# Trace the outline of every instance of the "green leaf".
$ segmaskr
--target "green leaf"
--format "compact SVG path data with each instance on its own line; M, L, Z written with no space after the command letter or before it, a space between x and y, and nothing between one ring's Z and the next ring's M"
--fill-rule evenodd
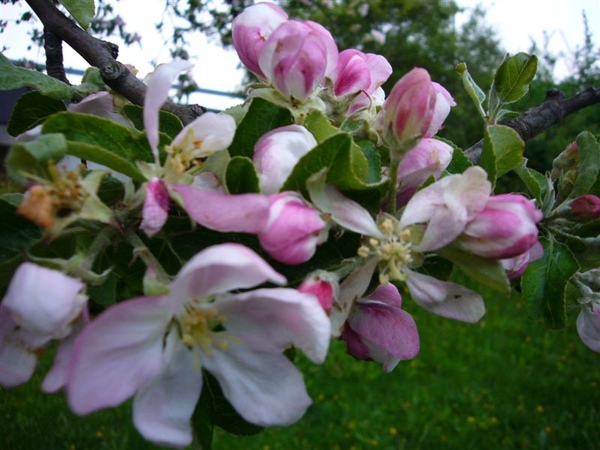
M451 247L444 247L436 253L455 264L459 269L469 277L490 288L507 295L510 293L510 284L505 270L500 262L496 260L490 260L460 249Z
M457 146L453 142L443 138L436 136L436 140L437 139L451 146L453 149L452 159L446 170L448 173L455 174L463 173L467 168L473 165L471 161L467 157L462 149Z
M576 140L579 150L579 160L577 177L568 198L571 199L590 193L593 186L599 182L600 168L600 145L592 133L586 132L582 132L577 136Z
M16 103L11 114L7 128L7 132L12 136L16 136L44 122L48 117L57 112L66 111L66 107L63 101L48 97L42 94L38 91L31 91L22 95Z
M523 153L525 144L516 131L513 129L503 125L488 125L486 128L491 140L497 164L497 176L499 177L514 169L520 164L523 159Z
M367 175L365 181L367 183L377 183L381 181L382 165L381 161L381 157L378 150L375 146L371 141L359 141L358 144L362 151L366 159L368 164L368 168Z
M369 163L360 148L353 141L350 135L342 133L333 136L321 143L301 158L284 184L281 191L290 190L300 191L307 197L306 182L308 178L324 169L328 169L327 183L335 185L349 197L371 210L379 208L380 200L387 188L387 180L371 184L366 181L369 171Z
M56 114L43 125L43 133L62 133L68 140L92 145L103 148L132 163L139 161L152 162L153 158L152 151L147 140L146 134L135 129L121 125L106 119L90 115L70 112ZM93 161L100 162L93 158L88 158Z
M249 109L241 122L238 126L232 143L229 148L229 152L231 156L245 156L251 158L254 153L254 147L259 138L269 131L273 129L295 123L288 109L280 107L260 98L254 98L251 103Z
M327 117L322 112L316 111L312 111L307 117L304 123L304 125L311 133L314 136L318 143L320 143L337 134L341 133L341 130L332 125Z
M63 82L37 71L15 66L2 54L0 54L0 90L11 90L27 86L37 89L43 94L49 97L60 100L69 100L73 98L76 93L74 88Z
M537 71L537 65L538 61L536 56L521 52L513 56L508 56L502 63L496 72L492 86L492 91L501 104L513 103L521 98L528 92L529 86Z
M482 105L485 100L486 96L482 89L478 86L471 76L467 69L467 65L464 62L457 65L455 69L461 77L464 87L470 97L474 103L481 117L485 119L486 115L485 111Z
M159 110L159 132L165 133L172 141L183 128L183 125L180 119L175 115L167 111ZM145 128L143 120L143 108L137 105L130 104L126 104L123 109L123 113L131 120L137 129L143 131Z
M129 177L136 181L142 182L147 180L139 170L136 165L127 159L103 147L82 142L71 141L67 141L67 153L77 157L88 161L92 161L105 166Z
M13 258L21 254L39 241L42 234L40 228L31 222L16 214L17 207L0 197L0 217L3 217L0 221L0 263L4 263Z
M478 164L488 173L488 178L494 187L497 179L498 170L497 161L494 149L494 144L487 128L484 131L483 147L481 155L479 159Z
M26 184L28 180L24 173L32 174L44 177L48 177L48 163L52 161L56 163L61 160L66 153L67 143L63 135L59 134L48 134L39 137L33 141L14 144L10 149L6 161L6 168L9 175L16 181L21 184Z
M84 30L88 29L91 21L95 14L95 7L94 0L60 0L64 7L68 10L71 15Z
M255 167L251 159L246 157L238 156L234 156L230 161L227 167L225 179L228 190L230 194L255 193L260 192L259 181L259 177Z
M541 237L540 242L545 250L542 258L529 264L521 279L522 294L529 314L535 319L541 320L546 326L556 329L565 327L566 321L566 289L569 279L578 271L579 267L577 260L567 246L554 240L552 236L549 238Z

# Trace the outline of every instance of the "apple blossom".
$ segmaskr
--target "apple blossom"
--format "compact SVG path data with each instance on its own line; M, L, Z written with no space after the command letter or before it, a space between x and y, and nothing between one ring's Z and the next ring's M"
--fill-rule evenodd
M401 161L399 166L397 179L398 183L397 206L402 206L406 204L422 184L430 177L438 179L450 163L452 159L453 152L453 148L449 145L439 140L430 138L423 138L415 147L409 151Z
M587 194L578 197L571 201L569 205L572 216L579 221L588 221L600 218L600 197L591 194Z
M382 107L383 135L390 145L394 147L426 137L432 137L439 129L455 103L449 93L440 85L431 81L429 73L425 69L415 68L404 76L395 84Z
M370 295L366 298L359 299L354 305L349 315L341 337L346 343L348 353L359 359L370 360L381 363L385 372L391 372L400 361L414 358L419 352L419 337L416 324L410 314L401 309L402 299L398 290L392 283L380 286Z
M302 22L293 20L289 20L282 23L271 35L261 50L259 58L259 67L275 88L287 98L304 101L318 88L322 85L326 77L331 75L337 64L338 53L336 45L330 33L322 26L313 22L307 21Z
M26 262L18 267L9 285L5 296L0 304L0 378L0 386L13 387L28 381L37 365L39 350L43 349L54 339L62 339L57 356L70 347L67 337L73 332L74 323L78 321L84 312L87 298L82 292L84 283L61 272ZM46 390L54 390L62 385L53 379ZM53 373L52 378L60 378L59 373Z
M471 252L492 259L503 259L516 257L528 251L537 242L538 230L536 225L543 217L542 212L536 208L532 201L519 194L504 194L489 197L484 208L480 211L469 221L459 239L460 244Z
M305 202L300 195L295 192L284 192L269 197L269 214L268 219L264 227L258 234L261 247L271 256L278 261L288 264L299 264L307 261L314 255L317 246L327 238L327 228L325 222L319 217L319 212Z
M82 414L117 405L133 396L134 425L145 438L160 445L183 447L192 442L191 417L201 393L203 380L201 368L211 372L220 384L224 395L245 420L263 426L292 424L302 416L311 402L308 396L300 373L283 353L290 345L299 348L312 360L321 363L326 356L330 332L329 320L314 296L286 288L269 288L238 292L268 282L283 284L286 280L251 250L238 244L223 244L207 248L196 255L185 264L165 295L132 299L112 306L88 325L75 341L67 386L68 401L73 411Z
M414 301L428 311L447 317L468 322L474 322L480 319L484 313L483 300L479 294L458 284L439 280L412 270L422 256L418 254L437 248L437 242L425 242L425 237L416 245L409 227L411 219L403 226L402 217L399 221L391 215L381 214L376 222L362 206L342 195L334 186L325 184L324 174L320 174L308 180L307 186L312 201L319 210L330 215L332 221L347 229L363 235L363 244L358 251L358 255L363 259L359 268L347 277L340 285L340 298L336 301L331 315L333 336L338 336L354 302L361 297L368 287L374 272L378 267L380 284L385 285L391 280L405 282ZM436 220L430 222L426 231L433 235L443 235L449 224ZM468 205L464 204L454 212L464 212ZM450 229L457 226L453 223L449 223ZM467 201L471 198L467 197L461 201ZM431 226L440 228L435 230Z
M298 125L289 125L271 130L262 136L257 142L254 149L253 162L258 170L261 192L267 194L275 194L279 191L297 163L302 157L316 146L317 142L313 136L305 127Z
M266 78L258 64L260 52L269 37L277 27L287 20L288 16L283 9L272 3L268 3L264 2L249 6L242 11L239 15L234 18L232 25L232 38L234 47L241 61L248 69L261 78Z
M322 270L318 270L308 275L298 287L298 291L314 295L318 300L325 312L330 313L335 299L339 297L339 282L338 277L333 273Z

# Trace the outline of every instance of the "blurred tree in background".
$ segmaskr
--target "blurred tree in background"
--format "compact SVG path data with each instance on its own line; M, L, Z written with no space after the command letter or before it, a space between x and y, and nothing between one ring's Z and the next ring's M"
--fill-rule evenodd
M387 92L400 77L416 66L427 68L433 79L446 87L454 96L458 104L453 110L440 134L465 150L481 138L483 125L454 68L458 63L465 62L475 81L484 88L490 86L494 70L506 54L492 27L486 22L485 9L481 6L467 11L459 23L459 13L464 11L452 0L276 0L292 18L315 20L330 30L340 49L356 48L365 52L381 54L389 60L394 72L384 87ZM154 24L157 31L163 35L172 57L189 58L191 50L189 43L190 34L200 32L220 41L225 46L231 46L231 23L234 17L246 7L253 4L255 0L162 0L155 3L164 10L161 23ZM571 55L556 55L549 52L547 43L534 43L530 51L538 55L543 63L529 94L515 106L515 110L523 111L542 102L548 89L557 88L569 96L600 81L600 49L594 46L591 32L583 16L583 44L577 45ZM571 116L563 123L527 143L527 153L533 167L541 171L548 169L554 157L584 129L598 134L600 130L598 106L593 106ZM144 37L128 29L126 22L119 15L118 0L97 0L97 14L90 27L95 36L110 40L112 36L119 36L126 45L135 45ZM559 60L567 61L571 74L564 80L556 80L552 70ZM180 82L180 94L191 93L196 87L193 80L182 75ZM33 27L32 38L41 44L42 34ZM32 18L31 13L25 12L20 22L29 22ZM0 0L4 3L18 3L20 0ZM0 32L6 24L0 22ZM253 78L248 72L247 82Z

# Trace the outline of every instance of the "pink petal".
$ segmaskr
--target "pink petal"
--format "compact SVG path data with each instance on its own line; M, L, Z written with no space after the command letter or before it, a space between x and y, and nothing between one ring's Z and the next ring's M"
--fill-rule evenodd
M163 339L172 316L165 297L141 297L120 303L110 308L89 324L77 338L73 350L67 386L67 394L70 407L76 413L82 415L104 408L116 406L131 397L136 391L145 386L161 373L164 365L163 352Z
M136 393L133 404L133 417L135 426L145 439L162 446L177 447L184 447L190 445L192 441L191 418L200 396L202 385L202 373L193 351L186 347L178 337L177 332L173 330L167 337L165 353L171 354L170 359L163 372L159 375L149 384Z
M143 219L140 228L145 232L147 236L151 237L160 231L167 220L170 200L169 193L163 181L157 178L154 178L148 182L144 202L142 213Z
M600 353L600 305L594 303L591 308L587 305L584 304L576 320L576 325L578 333L585 345L595 352Z
M172 189L180 194L183 200L185 209L191 217L201 225L210 229L223 232L234 232L257 233L263 229L268 219L269 209L268 197L260 194L250 194L230 195L211 190L199 189L190 185L173 185Z
M340 286L340 292L339 299L335 299L330 316L333 337L339 337L342 332L348 316L354 303L362 297L369 285L379 261L376 257L371 257L364 261L360 268L345 278Z
M218 293L222 293L257 286L268 281L279 284L285 284L286 278L274 271L261 257L252 250L239 244L230 243L212 246L200 252L187 262L171 286L171 292L170 296L174 303L180 306L187 301Z
M45 377L42 384L42 390L47 393L54 393L65 387L68 380L69 366L73 348L78 335L83 329L88 322L87 316L87 312L79 317L73 326L73 329L70 335L60 341L54 358L53 365Z
M480 320L483 316L485 312L485 308L483 300L479 294L458 284L442 281L435 278L411 271L406 270L409 275L406 282L413 300L423 308L435 314L445 317L461 321L474 323Z

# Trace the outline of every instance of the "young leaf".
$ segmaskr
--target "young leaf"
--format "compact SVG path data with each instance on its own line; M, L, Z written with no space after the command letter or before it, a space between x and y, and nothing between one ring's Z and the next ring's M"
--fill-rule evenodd
M521 52L506 58L504 60L496 72L492 86L492 90L495 94L501 104L506 104L515 102L525 95L528 91L530 82L532 81L537 71L537 65L538 61L536 56Z
M497 178L516 168L522 161L525 144L516 131L503 125L489 125L487 128L493 148L497 163Z
M43 133L63 133L67 140L79 142L103 148L132 163L138 161L153 162L153 155L145 134L135 129L121 125L106 119L86 114L68 112L56 114L43 125ZM94 162L101 162L91 158Z
M510 284L505 270L499 261L487 259L462 250L457 248L446 247L438 251L439 255L450 261L469 277L490 288L507 295L510 293Z
M132 178L133 180L142 182L147 180L134 163L116 153L109 150L103 147L82 142L67 141L67 153L82 159L100 164Z
M260 192L259 181L259 177L252 160L246 157L236 156L229 161L226 172L226 184L230 194L255 193Z
M15 66L0 52L0 90L11 90L26 86L35 88L45 95L52 98L62 100L69 100L74 97L75 93L74 88L63 82L37 71Z
M183 129L183 125L180 119L173 114L167 111L159 110L159 132L165 133L167 135L172 139ZM145 128L143 121L143 108L137 105L130 104L126 104L123 109L123 113L131 120L137 129L143 131Z
M535 319L541 320L546 326L556 329L564 327L566 323L566 289L568 281L579 269L578 263L571 251L566 245L556 241L552 236L548 238L539 238L544 250L544 254L542 258L529 264L521 279L522 294L529 314Z
M84 30L88 29L91 21L95 14L95 9L94 0L60 0L64 7L68 10L71 15Z
M577 136L576 140L579 150L579 167L576 179L568 198L571 199L590 193L593 186L599 182L600 174L600 145L592 133L586 132L582 132Z
M17 101L11 114L7 128L7 132L12 136L16 136L27 131L44 122L48 117L57 112L66 111L66 107L63 101L48 97L35 90L23 94Z
M473 101L481 117L485 119L486 115L485 111L482 105L485 100L486 96L482 89L478 86L471 76L467 69L467 64L463 62L458 64L455 69L461 77L464 87L470 97Z
M47 177L48 163L52 161L56 163L61 160L66 153L67 143L63 135L59 134L48 134L39 137L33 141L14 144L10 149L6 161L6 168L9 175L16 181L21 184L27 184L28 178L22 173L29 173Z
M286 108L280 107L260 98L254 98L245 116L237 128L233 141L229 149L230 156L245 156L251 158L254 153L254 147L259 138L267 132L273 129L295 123L291 114Z

